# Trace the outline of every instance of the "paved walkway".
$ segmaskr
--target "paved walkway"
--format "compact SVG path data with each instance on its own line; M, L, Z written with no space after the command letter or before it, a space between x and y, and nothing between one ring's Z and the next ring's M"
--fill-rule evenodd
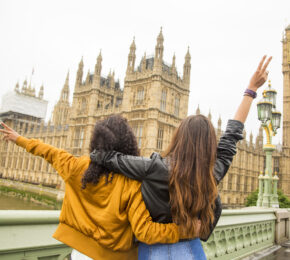
M243 260L290 260L290 241L288 241L280 245L274 245L271 247L267 248L263 250L253 254L247 257L243 258Z

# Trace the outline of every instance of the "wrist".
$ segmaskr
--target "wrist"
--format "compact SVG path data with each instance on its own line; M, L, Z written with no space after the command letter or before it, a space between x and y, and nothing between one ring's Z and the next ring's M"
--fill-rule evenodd
M256 98L257 94L256 91L255 91L251 89L247 88L244 93L244 96L248 96L254 98L252 99Z

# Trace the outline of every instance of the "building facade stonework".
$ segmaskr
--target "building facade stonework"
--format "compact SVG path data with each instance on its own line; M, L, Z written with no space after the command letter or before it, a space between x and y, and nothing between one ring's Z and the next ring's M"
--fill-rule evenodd
M77 71L72 104L69 103L69 73L67 76L58 101L54 108L51 120L47 123L41 118L12 111L8 113L0 113L0 119L28 138L35 138L60 148L66 149L76 156L89 153L90 136L96 122L118 112L127 118L136 136L138 145L142 155L148 157L155 151L160 153L168 146L174 130L187 115L190 84L191 57L188 49L185 57L182 78L177 71L174 54L170 65L163 61L164 44L162 29L157 38L154 56L143 56L140 63L136 66L136 49L135 40L131 43L126 73L123 90L115 79L114 72L110 72L107 77L102 76L102 53L97 58L93 74L89 70L85 77L83 69L84 65L82 58ZM229 171L219 187L223 204L228 207L239 207L244 205L245 198L258 187L258 176L265 166L265 156L263 150L263 133L261 128L258 135L253 141L253 134L249 135L249 142L245 139L238 144L237 154ZM49 186L63 189L63 182L54 169L47 163L40 158L33 157L21 148L9 143L0 142L0 177ZM283 144L273 155L273 166L280 179L279 186L290 197L290 28L287 27L283 44L283 68L284 84L283 107ZM20 91L18 86L14 89L24 96L29 96L38 100L33 91L28 91L25 83ZM220 118L217 123L216 132L218 139L222 133ZM40 91L42 100L43 94L43 86ZM198 107L196 114L201 113ZM212 114L208 114L209 120Z

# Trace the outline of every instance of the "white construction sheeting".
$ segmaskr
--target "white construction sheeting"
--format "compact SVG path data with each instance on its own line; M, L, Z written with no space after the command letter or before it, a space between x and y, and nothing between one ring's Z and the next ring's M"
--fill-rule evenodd
M6 93L2 97L2 99L0 113L9 112L9 111L16 112L23 114L28 115L35 117L44 119L46 115L47 109L48 101L42 100L36 97L33 97L22 94L15 91L14 91Z

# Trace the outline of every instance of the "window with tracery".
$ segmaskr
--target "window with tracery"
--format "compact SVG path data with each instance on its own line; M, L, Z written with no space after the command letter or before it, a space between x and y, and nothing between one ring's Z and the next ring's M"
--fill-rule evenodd
M144 98L144 88L139 88L137 91L136 101L136 105L143 104Z
M174 114L175 116L179 116L180 101L180 99L177 95L175 98L174 107Z
M158 128L157 141L157 146L156 144L157 149L162 150L163 146L163 142L164 128L165 127L161 126Z
M161 100L160 107L161 111L166 111L166 105L167 91L164 89L163 88L161 95Z

